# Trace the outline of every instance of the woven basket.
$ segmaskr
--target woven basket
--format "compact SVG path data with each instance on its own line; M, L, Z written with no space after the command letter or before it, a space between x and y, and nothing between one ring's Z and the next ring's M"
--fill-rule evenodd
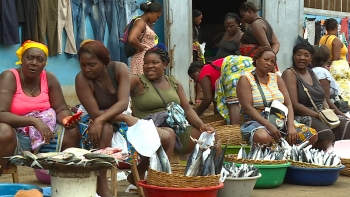
M319 165L308 163L297 161L290 160L291 165L296 167L307 168L338 168L342 165L334 166L329 166Z
M209 123L214 122L225 119L219 114L212 114L214 115L205 116L201 117L201 120L204 121L202 122L206 124Z
M203 176L195 176L197 177L190 176L186 176L184 175L185 169L187 167L180 165L172 165L172 174L161 172L156 171L149 168L148 167L147 182L150 186L151 185L163 187L187 188L195 188L204 187L217 186L219 183L220 173L219 175Z
M221 142L222 144L237 145L246 144L246 142L242 139L240 129L240 125L225 125L221 126L218 126L214 127L218 136L218 139L222 141Z
M344 169L340 171L340 174L347 176L350 176L350 159L347 159L343 158L342 157L341 162L345 167Z
M243 164L243 163L250 164L261 164L268 165L283 164L288 163L288 160L261 160L243 159L237 159L237 155L235 154L228 154L230 155L225 155L225 161L228 162L233 162Z
M227 125L227 124L226 120L220 120L218 121L207 123L209 126L214 127L214 128L219 126L223 126Z

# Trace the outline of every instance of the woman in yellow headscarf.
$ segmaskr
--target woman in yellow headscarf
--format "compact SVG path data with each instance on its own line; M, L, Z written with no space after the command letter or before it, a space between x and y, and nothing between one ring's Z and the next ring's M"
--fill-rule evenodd
M71 124L64 124L63 121L70 117L71 113L64 99L61 87L56 77L51 73L44 70L47 62L48 52L48 48L44 44L28 40L16 51L19 61L15 63L21 65L19 68L7 70L0 74L0 151L0 175L7 164L8 160L3 158L17 154L21 154L22 151L27 150L35 153L40 152L58 152L70 147L78 147L80 136L76 121Z

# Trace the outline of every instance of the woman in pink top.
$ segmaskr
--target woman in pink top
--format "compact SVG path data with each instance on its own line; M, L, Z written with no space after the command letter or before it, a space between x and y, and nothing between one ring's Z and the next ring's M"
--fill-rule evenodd
M213 102L215 93L215 85L216 81L220 76L220 72L221 68L224 58L220 58L208 64L204 65L203 64L202 62L198 61L192 62L188 70L188 75L196 82L194 83L199 83L202 88L203 92L203 97L202 101L198 107L197 106L195 110L198 115L201 115L210 105ZM216 107L216 103L214 101L214 113L217 113Z
M27 41L16 51L19 61L15 64L21 64L21 67L2 72L0 76L0 166L0 175L7 164L8 160L2 158L16 154L20 154L23 150L46 152L58 152L70 147L77 147L79 144L80 134L76 122L62 126L62 120L70 116L71 113L64 99L60 84L57 79L52 73L44 71L47 62L48 50L46 45L37 42ZM38 144L32 144L34 137ZM37 149L33 150L33 146L37 146ZM37 140L38 135L42 138Z

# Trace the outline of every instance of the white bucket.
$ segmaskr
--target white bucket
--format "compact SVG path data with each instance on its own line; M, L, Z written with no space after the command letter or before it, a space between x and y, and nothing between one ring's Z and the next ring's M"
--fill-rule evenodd
M51 197L83 197L81 196L88 197L96 197L97 182L97 178L98 172L94 171L80 172L59 172L50 170L51 182Z
M218 191L218 197L250 197L256 183L257 179L261 177L261 176L260 172L259 175L254 177L234 178L226 178L224 182L224 187Z

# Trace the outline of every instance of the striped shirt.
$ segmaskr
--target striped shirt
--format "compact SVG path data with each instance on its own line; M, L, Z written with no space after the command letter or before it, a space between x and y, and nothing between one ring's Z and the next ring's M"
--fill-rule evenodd
M278 100L282 103L284 103L284 97L280 90L279 89L277 81L279 76L275 73L268 73L269 76L267 84L264 84L260 83L262 89L264 93L267 103L268 103L273 100ZM256 108L260 108L264 107L263 101L260 92L258 88L254 77L251 72L248 72L244 74L247 78L251 85L252 94L253 98L253 107Z

